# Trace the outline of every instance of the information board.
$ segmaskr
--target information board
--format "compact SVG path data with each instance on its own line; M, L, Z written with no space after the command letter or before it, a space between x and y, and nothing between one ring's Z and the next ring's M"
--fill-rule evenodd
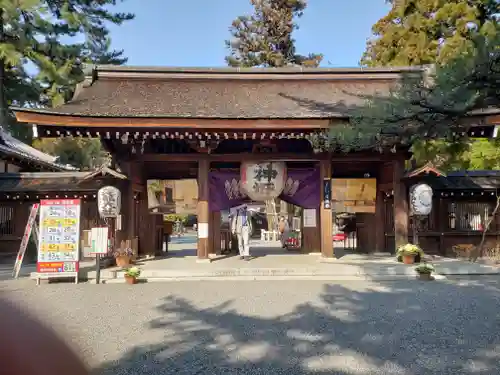
M52 200L41 200L40 205L40 238L38 246L37 272L42 273L49 273L72 276L78 272L79 264L79 246L80 224L80 206L81 204L79 199L56 199Z
M91 229L91 236L92 250L91 254L96 255L106 255L108 252L108 243L109 231L108 227L97 227Z

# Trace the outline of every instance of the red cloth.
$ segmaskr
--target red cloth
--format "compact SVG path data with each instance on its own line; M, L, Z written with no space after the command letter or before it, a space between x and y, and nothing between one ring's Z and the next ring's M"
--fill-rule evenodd
M345 233L338 233L333 236L333 241L344 241L347 237Z

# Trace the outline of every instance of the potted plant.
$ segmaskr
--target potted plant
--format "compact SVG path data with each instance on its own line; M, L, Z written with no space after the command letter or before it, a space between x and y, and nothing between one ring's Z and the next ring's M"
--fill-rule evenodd
M113 254L114 257L116 261L117 266L122 268L126 268L130 266L133 254L133 250L131 248L127 247L120 247L122 248L116 250Z
M137 279L140 275L141 274L141 270L137 267L132 267L125 270L124 278L125 278L127 284L135 284L137 283Z
M429 264L425 263L421 264L414 268L419 275L420 280L432 280L432 274L435 270L433 266Z
M421 259L423 259L424 254L421 248L417 245L408 243L399 247L397 253L397 261L401 261L405 264L412 264L416 262L419 263Z

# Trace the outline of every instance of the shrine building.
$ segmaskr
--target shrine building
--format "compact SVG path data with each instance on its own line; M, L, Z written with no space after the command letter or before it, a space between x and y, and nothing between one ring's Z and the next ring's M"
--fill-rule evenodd
M240 193L240 167L243 162L283 162L288 176L280 198L308 210L308 224L302 227L302 248L308 252L321 252L324 257L333 257L333 218L336 211L345 211L348 206L356 215L358 248L373 252L394 250L395 245L408 242L409 211L407 187L405 183L405 163L411 156L408 148L403 146L385 150L345 153L323 152L316 142L333 127L348 122L351 111L361 104L367 95L387 93L406 74L424 74L421 68L251 68L168 68L113 66L92 66L83 82L79 84L72 100L59 108L14 108L17 120L30 126L36 125L37 137L98 137L113 157L113 167L129 178L122 190L122 216L119 239L138 239L140 254L154 254L161 248L162 215L153 215L148 207L148 180L198 179L198 236L197 255L199 259L209 259L209 255L220 250L221 211L241 203L246 197ZM348 198L341 182L347 179L366 180L373 198ZM471 115L471 135L491 137L495 128L485 114ZM391 216L392 233L384 227ZM384 203L387 197L393 197L390 207Z

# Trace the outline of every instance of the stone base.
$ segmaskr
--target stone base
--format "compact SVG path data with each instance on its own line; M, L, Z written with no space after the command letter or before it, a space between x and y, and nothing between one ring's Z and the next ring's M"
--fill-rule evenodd
M203 259L197 258L196 261L196 263L202 264L211 263L212 261L212 259L211 258Z
M337 263L338 261L339 260L333 257L332 258L321 256L319 260L320 263Z

